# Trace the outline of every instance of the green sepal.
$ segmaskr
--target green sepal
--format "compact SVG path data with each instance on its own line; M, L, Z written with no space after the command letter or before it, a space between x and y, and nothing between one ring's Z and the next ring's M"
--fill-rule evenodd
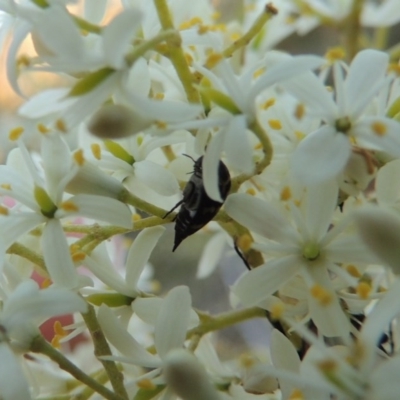
M116 157L126 162L130 165L133 165L135 161L134 157L125 150L121 145L114 141L110 140L106 140L105 139L104 144L108 151Z
M101 306L99 305L105 304L110 307L115 308L113 307L129 306L132 302L135 299L118 293L98 293L96 294L87 295L86 299L88 302L96 306Z
M165 389L165 385L159 385L152 389L139 389L139 391L138 391L133 399L134 400L149 400L153 398L158 395L161 391Z
M198 88L201 95L204 103L206 104L210 102L213 102L222 108L235 115L241 113L240 109L235 104L230 97L219 91L213 88L200 86Z
M47 8L49 7L49 3L45 0L31 0L34 4L41 8Z
M398 97L392 104L385 115L390 118L395 118L400 112L400 97Z
M46 191L46 190L41 187L35 185L34 190L34 197L39 206L40 206L41 212L43 215L49 218L53 218L55 213L57 210L57 206L55 205Z
M107 67L103 68L98 70L85 76L85 77L81 79L73 86L68 95L69 96L81 96L93 90L97 86L110 76L116 71L114 69Z

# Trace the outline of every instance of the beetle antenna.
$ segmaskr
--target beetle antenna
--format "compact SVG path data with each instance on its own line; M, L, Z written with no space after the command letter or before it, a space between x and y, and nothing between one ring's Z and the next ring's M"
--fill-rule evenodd
M183 154L181 155L185 156L189 158L195 163L196 161L193 157L187 154Z

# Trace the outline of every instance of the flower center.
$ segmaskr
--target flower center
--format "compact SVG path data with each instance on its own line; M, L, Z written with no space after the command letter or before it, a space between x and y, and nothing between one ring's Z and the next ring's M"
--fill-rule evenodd
M351 128L351 122L348 116L337 119L335 123L335 127L337 131L346 134Z
M320 254L320 250L318 244L314 243L306 243L303 248L303 250L302 254L304 258L310 261L317 259Z

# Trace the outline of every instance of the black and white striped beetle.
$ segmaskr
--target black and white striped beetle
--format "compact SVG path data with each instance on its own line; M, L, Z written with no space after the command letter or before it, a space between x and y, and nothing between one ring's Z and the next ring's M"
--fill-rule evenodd
M214 200L209 197L206 192L203 184L202 167L203 155L194 162L194 170L192 175L185 187L183 193L183 199L176 204L164 217L166 217L180 205L182 205L177 215L174 219L175 223L175 238L173 252L184 239L196 232L204 226L217 214L223 203ZM220 194L223 201L225 200L229 192L231 185L230 175L228 169L224 163L220 160L218 170L219 188Z

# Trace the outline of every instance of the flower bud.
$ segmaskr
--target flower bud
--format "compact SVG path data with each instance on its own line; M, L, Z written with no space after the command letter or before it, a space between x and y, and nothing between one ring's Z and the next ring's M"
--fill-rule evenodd
M357 211L355 215L355 220L358 227L361 238L374 254L386 264L391 267L395 274L400 274L400 216L394 211L387 209L383 209L376 207L371 207Z
M118 104L108 104L99 109L92 117L88 125L88 130L94 135L101 138L115 139L129 137L142 131L149 127L154 122L151 120L143 117L128 107Z
M170 351L165 360L164 376L169 387L183 400L217 400L221 398L218 393L210 381L203 367L192 354L182 349Z

